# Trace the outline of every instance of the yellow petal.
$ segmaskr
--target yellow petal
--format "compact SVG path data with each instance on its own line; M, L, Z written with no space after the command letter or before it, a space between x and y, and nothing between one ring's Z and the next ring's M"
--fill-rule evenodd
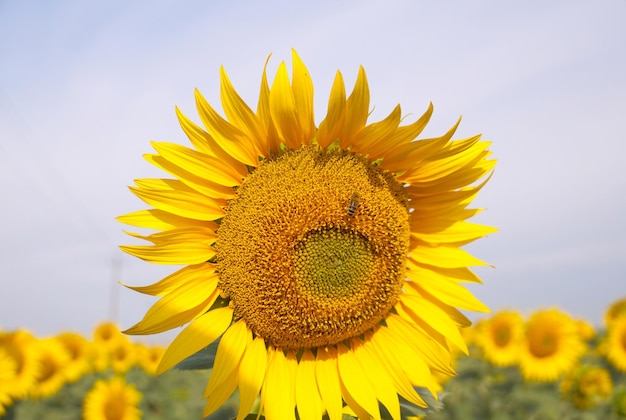
M176 165L184 168L196 175L207 180L229 187L238 186L242 184L242 179L247 173L242 175L219 159L185 147L177 144L153 141L151 144L154 148L162 157Z
M197 278L184 284L173 290L165 296L158 300L147 312L141 321L129 329L124 332L127 334L154 334L178 327L187 323L197 316L207 311L215 301L219 293L217 290L218 279L215 275L207 281L203 278Z
M490 144L490 142L477 142L474 146L464 151L442 158L437 156L433 156L427 161L422 162L413 169L414 174L411 178L413 183L421 183L430 182L455 173L460 168L466 165L472 165L485 157L485 150ZM467 140L471 141L476 141L481 137L478 135ZM463 140L459 140L451 143L459 142L463 142Z
M183 182L188 187L205 196L220 199L232 199L235 195L235 190L231 187L222 185L198 176L197 174L189 172L188 168L184 168L175 164L159 155L147 154L143 156L149 163L167 172Z
M342 420L342 402L341 391L339 381L339 374L337 364L337 350L332 346L327 348L318 348L316 362L316 377L321 398L330 420Z
M471 148L475 146L481 138L480 134L471 137L452 141L448 143L437 153L433 156L432 160L437 160L442 159L462 153L466 152ZM486 146L491 144L490 142L486 142ZM482 147L483 151L486 147Z
M262 400L266 419L271 420L284 420L295 419L295 393L294 393L297 364L295 353L291 352L289 357L285 357L283 351L270 346L267 352L270 354L265 381L262 392Z
M267 133L267 137L264 152L265 157L270 151L278 151L280 144L280 139L277 131L272 119L270 107L270 89L267 80L266 71L270 56L268 57L264 67L262 76L257 110L256 114L260 122L264 126Z
M446 211L446 209L459 207L464 208L472 201L480 190L491 177L491 175L479 185L466 187L462 189L450 191L443 191L435 194L423 195L419 195L419 189L416 190L412 185L405 188L408 198L412 200L411 205L416 212L424 214L429 211L433 213L437 213L441 211Z
M198 90L195 90L196 105L202 122L215 139L218 145L226 152L241 163L254 167L259 165L258 154L253 140L247 134L224 119L214 110Z
M201 226L188 226L184 227L179 227L172 229L147 235L143 235L135 233L125 232L134 237L149 241L156 245L165 244L174 244L192 242L197 242L204 243L209 245L214 243L217 238L217 235L215 229Z
M424 243L422 246L418 246L411 250L411 258L420 263L444 268L452 268L472 266L487 266L488 264L472 256L466 251L455 247L441 246L431 246Z
M237 387L239 377L235 374L226 378L218 390L207 398L207 402L203 410L202 415L203 417L207 417L213 413L219 408L230 398Z
M406 145L406 144L410 143L418 137L427 125L432 115L433 109L432 103L429 103L428 108L420 118L414 122L405 126L399 126L393 135L383 144L375 143L374 146L378 148L383 146L385 151L383 157L387 151L390 151L397 147Z
M405 308L415 323L424 322L447 338L464 353L468 354L467 346L462 336L458 327L446 313L427 299L417 297L417 296L405 293L400 296L400 302Z
M173 228L184 227L199 226L209 228L213 230L217 230L217 225L211 221L200 221L187 218L158 209L149 209L147 210L142 210L130 213L116 218L119 222L133 226L158 230L168 230Z
M380 400L387 409L394 420L400 420L401 414L397 391L386 370L371 354L366 348L366 344L358 340L352 340L352 349L355 358L361 367L363 373L366 377L373 388L377 399Z
M159 374L163 373L181 361L194 354L214 341L225 332L231 322L233 312L231 308L225 307L212 310L204 314L196 319L177 336L166 350L156 371Z
M310 349L305 349L299 362L296 377L296 401L298 414L300 420L318 420L322 417L323 411L322 401L318 390L317 381L315 375L315 368L316 364L315 357Z
M428 243L435 245L450 243L455 243L471 241L480 238L497 231L497 228L461 221L448 226L433 225L425 223L412 227L411 232L411 236Z
M341 134L344 125L346 106L346 94L342 74L338 71L335 76L328 103L328 109L327 114L323 121L321 122L316 136L317 142L320 146L325 148L338 139Z
M270 91L270 107L272 119L279 135L282 141L290 148L295 149L299 147L303 142L302 131L300 125L300 120L297 114L295 97L289 81L286 65L283 61L279 66L278 70Z
M251 333L248 329L244 320L240 320L231 325L222 337L217 350L213 369L203 396L205 398L220 399L224 396L221 390L223 384L227 381L229 377L236 376L238 371L240 362L246 349L246 344L250 341L249 337ZM226 400L230 394L223 399Z
M488 156L488 152L483 152L484 154L477 163L467 164L453 173L433 181L426 183L416 183L415 177L417 172L408 172L397 177L399 181L411 184L412 189L420 195L439 193L443 191L450 191L465 187L475 182L490 172L496 164L496 160L481 160Z
M420 360L413 354L407 359L407 363L403 363L402 354L390 349L390 345L394 344L386 340L388 334L379 334L380 330L387 327L380 327L373 333L368 332L364 335L366 339L364 348L372 357L378 361L377 364L385 369L394 385L394 387L401 396L408 401L420 407L428 406L415 390L412 385L405 372L405 369L409 369L414 376L422 377L425 379L419 381L420 386L425 386L428 381L432 382L430 375L430 371L424 362ZM418 369L415 369L410 365L416 365Z
M406 376L412 385L417 386L425 387L431 390L434 389L434 383L428 363L430 360L424 358L424 354L409 341L409 337L404 335L408 330L399 329L395 319L390 321L389 327L381 328L374 334L373 342L377 347L378 351L377 354L381 357L388 357L392 365L395 372L403 372ZM425 406L425 403L421 397L416 398L412 393L409 393L413 403L420 406ZM438 359L437 363L442 363ZM405 392L409 391L404 388ZM388 371L392 371L390 367Z
M181 127L188 137L195 148L202 153L215 157L221 160L226 164L233 168L238 168L238 172L241 173L246 170L245 166L226 152L225 150L221 148L212 136L194 123L188 118L176 107L176 113Z
M426 299L436 306L448 315L449 318L455 323L457 327L464 328L471 326L472 322L462 313L456 308L444 303L432 295L417 286L410 281L405 281L405 286L402 290L406 293L421 299Z
M149 262L157 264L169 264L173 265L190 264L196 264L208 261L217 255L216 250L212 247L204 243L192 242L187 243L169 244L163 244L148 246L120 246L121 250L129 254Z
M403 305L396 305L395 308L398 314L390 314L386 319L391 332L398 335L398 338L409 346L432 369L438 370L449 375L455 375L454 371L451 367L451 355L448 346L448 342L442 334L434 330L428 326L429 331L421 326L425 324L422 320L418 323L414 322Z
M350 397L372 417L375 419L380 419L380 413L376 396L372 386L365 376L360 365L353 352L344 345L339 343L338 360L338 366L341 382L345 386L345 390Z
M347 390L345 385L340 377L340 388L342 395L342 397L346 403L346 405L343 409L343 412L351 417L355 417L361 420L369 420L372 418L368 412L356 402L352 396Z
M309 144L315 135L316 129L314 119L314 107L313 103L314 91L313 83L308 70L294 49L292 49L292 72L293 76L292 87L295 103L296 110L299 120L299 124L301 132L302 140L304 144Z
M339 139L339 143L342 148L346 148L352 144L352 140L365 125L369 114L369 107L370 97L368 84L364 68L361 66L352 92L346 102L345 118L342 133Z
M383 156L383 160L381 166L390 171L395 172L405 171L409 168L416 168L416 164L430 158L443 148L450 140L456 131L460 122L460 118L453 127L448 130L445 135L435 138L423 139L408 143L402 144L392 149ZM415 169L408 171L412 174L416 173Z
M245 418L252 408L254 403L258 396L265 377L268 357L264 340L257 336L253 341L249 342L247 346L239 367L239 385L240 403L237 416L237 420L241 420Z
M124 286L141 293L156 296L163 296L176 288L199 280L200 279L209 282L217 278L218 274L215 272L216 268L215 264L205 263L194 265L188 265L157 282L151 285L145 286L129 286L124 284Z
M260 155L264 156L267 151L266 145L267 137L267 131L264 125L260 123L257 117L235 90L230 81L223 67L220 67L220 73L221 87L220 94L223 110L230 123L246 133L250 139L254 141L257 151Z
M196 264L207 261L216 255L216 251L211 245L215 242L217 235L212 229L196 226L191 227L177 228L162 232L155 233L148 236L127 232L129 235L146 240L150 241L155 245L149 246L120 246L122 250L130 254L151 262L161 264Z
M225 213L223 209L227 204L224 200L214 199L201 195L185 186L182 182L172 180L171 188L163 189L142 188L128 187L131 191L146 203L156 208L188 218L207 221L211 221L221 218ZM147 180L137 180L136 183L141 186L142 182Z
M204 153L212 156L216 156L216 151L221 150L213 138L205 131L188 118L178 107L175 107L175 111L180 125L183 130L194 147L198 150Z
M400 122L401 112L400 105L397 105L391 113L386 118L381 121L367 125L355 136L351 143L355 151L364 154L369 154L370 159L377 158L382 154L381 151L388 147L386 143L393 135L396 131Z
M423 290L448 305L466 310L482 312L489 312L489 308L481 302L467 289L453 280L434 271L417 266L413 264L409 260L409 269L406 274L411 281L405 283L406 287L411 287Z

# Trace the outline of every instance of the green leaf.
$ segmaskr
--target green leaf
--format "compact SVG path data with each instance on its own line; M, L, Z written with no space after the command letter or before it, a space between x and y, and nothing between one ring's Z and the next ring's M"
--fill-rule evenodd
M212 369L214 362L217 348L221 339L218 339L208 346L189 357L178 363L174 368L180 370L199 370Z

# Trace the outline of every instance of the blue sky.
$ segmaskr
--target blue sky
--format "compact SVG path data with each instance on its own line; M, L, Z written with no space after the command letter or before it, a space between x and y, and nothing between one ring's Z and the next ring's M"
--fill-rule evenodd
M141 157L151 152L150 139L187 144L174 115L175 104L196 121L192 91L197 86L212 104L219 104L219 65L224 65L238 91L250 104L256 104L261 71L270 52L270 75L295 47L314 79L317 121L323 115L334 74L339 68L350 86L362 64L367 72L374 110L370 121L381 119L399 102L405 114L420 116L431 100L436 110L425 135L441 135L462 115L458 138L483 133L499 162L494 176L475 203L488 209L474 220L499 227L501 231L467 247L472 253L497 267L477 270L486 283L471 290L494 310L511 307L527 312L552 305L599 324L607 304L626 294L626 184L624 122L626 107L626 1L496 2L351 1L331 2L243 1L29 2L6 0L0 1L0 232L0 328L27 328L42 336L68 329L89 334L97 323L112 317L124 328L138 321L154 300L114 284L118 279L131 284L151 284L174 268L155 266L122 254L117 245L131 242L114 217L147 207L125 188L136 178L165 176Z

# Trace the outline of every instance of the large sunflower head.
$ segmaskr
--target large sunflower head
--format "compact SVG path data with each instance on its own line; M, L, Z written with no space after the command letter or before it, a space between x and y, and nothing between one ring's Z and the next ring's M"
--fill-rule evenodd
M380 122L369 123L370 106L369 89L364 70L360 68L353 91L347 96L342 75L338 72L332 87L326 115L317 126L313 114L313 82L304 64L294 51L292 79L282 62L270 87L264 70L256 112L239 97L223 68L221 72L222 117L197 90L195 95L202 128L176 109L179 120L193 147L160 142L153 143L156 153L145 156L148 161L172 175L175 179L139 179L131 190L153 208L120 216L120 222L157 231L149 235L131 234L152 244L121 247L128 253L153 263L186 266L153 285L131 288L160 298L140 322L125 332L132 334L153 334L190 323L169 346L159 366L161 373L221 337L207 391L206 415L214 411L239 387L240 399L239 419L247 414L259 396L261 409L268 419L299 418L319 418L325 411L331 419L340 418L344 403L360 416L378 417L380 402L395 420L400 417L399 397L421 406L427 405L415 388L437 389L431 371L451 375L450 350L467 350L458 328L471 324L459 310L488 311L461 283L480 281L467 266L486 265L459 247L495 230L465 221L480 210L467 208L484 184L476 184L492 170L495 163L480 136L452 141L458 123L441 137L417 139L431 117L432 106L417 120L403 126L400 105Z

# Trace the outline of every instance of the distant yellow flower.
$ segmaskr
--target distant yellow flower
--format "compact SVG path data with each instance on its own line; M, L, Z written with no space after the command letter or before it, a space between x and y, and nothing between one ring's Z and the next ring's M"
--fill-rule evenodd
M571 370L585 350L585 346L580 336L578 327L575 321L566 314L555 309L539 310L531 315L525 326L525 334L520 353L520 366L523 377L530 381L555 381L563 374Z
M65 368L65 375L69 383L77 380L92 370L92 365L93 349L91 343L84 337L78 333L70 332L63 332L56 336L57 340L63 345L69 356L69 360Z
M613 383L609 372L605 369L596 366L586 365L582 365L570 372L563 380L560 385L561 395L566 399L571 400L574 405L579 409L588 409L605 402L612 393Z
M617 300L610 305L607 309L605 313L604 318L605 327L609 328L612 321L622 315L626 314L626 296L624 298Z
M8 394L14 399L23 398L27 396L33 388L42 369L41 362L37 356L38 354L35 347L35 339L32 334L24 330L18 330L11 332L4 332L0 333L0 347L4 350L5 354L13 360L13 366L15 366L15 375L10 375L10 378L6 378L5 386Z
M607 332L607 338L605 344L606 357L613 366L620 371L626 373L626 313L613 319Z
M118 373L124 373L137 364L137 358L135 345L128 339L122 336L123 339L120 339L115 342L110 349L110 363L113 370Z
M134 386L126 383L122 377L114 377L109 380L97 380L93 388L86 394L83 405L83 420L140 420L142 412L137 408L142 395Z
M143 344L136 344L137 363L148 373L154 375L161 360L165 351L165 348L160 346L150 346Z
M57 393L67 382L66 367L70 360L70 356L63 344L54 337L40 339L36 341L37 357L41 364L41 369L36 378L36 382L30 393L30 397L35 398L47 398Z
M9 387L12 380L17 374L17 364L14 358L12 358L4 348L0 346L0 419L6 412L6 408L12 404L12 400Z
M398 395L419 406L427 406L412 386L437 390L431 371L452 375L450 348L468 351L458 328L471 324L459 310L488 311L460 282L479 280L467 267L486 264L459 248L496 230L465 221L480 210L466 208L484 184L474 184L492 170L495 163L480 136L451 141L457 125L440 137L415 141L431 117L432 106L415 122L400 127L402 116L399 105L382 121L368 125L370 110L369 89L364 70L360 69L353 92L347 97L342 76L338 71L330 96L327 115L317 128L313 119L313 82L304 64L294 51L291 81L285 63L280 64L271 88L263 72L258 109L254 113L235 91L225 71L221 70L221 100L226 120L196 91L196 103L204 130L177 110L178 119L194 148L154 141L155 152L146 159L177 179L139 179L131 190L154 209L136 212L118 218L126 224L161 231L150 235L130 234L153 244L121 247L130 254L156 264L188 265L153 285L132 289L161 298L128 334L154 334L190 323L169 346L158 369L161 373L221 337L206 394L205 416L213 412L239 387L240 401L238 419L244 418L260 395L260 406L268 420L294 418L296 410L302 420L319 419L325 410L331 420L340 419L344 402L360 417L378 417L380 401L396 420L401 416Z
M94 334L93 364L96 371L102 371L111 368L116 372L123 373L129 370L136 362L136 354L134 344L129 340L127 336L123 335L116 324L112 322L103 322L96 327Z
M121 332L119 328L116 324L112 322L106 321L98 325L94 330L94 341L97 346L112 346L120 337L124 337Z
M512 311L500 311L488 319L480 323L477 333L476 342L483 351L485 359L497 366L510 366L518 363L521 341L523 334L524 321L522 317L518 312Z

